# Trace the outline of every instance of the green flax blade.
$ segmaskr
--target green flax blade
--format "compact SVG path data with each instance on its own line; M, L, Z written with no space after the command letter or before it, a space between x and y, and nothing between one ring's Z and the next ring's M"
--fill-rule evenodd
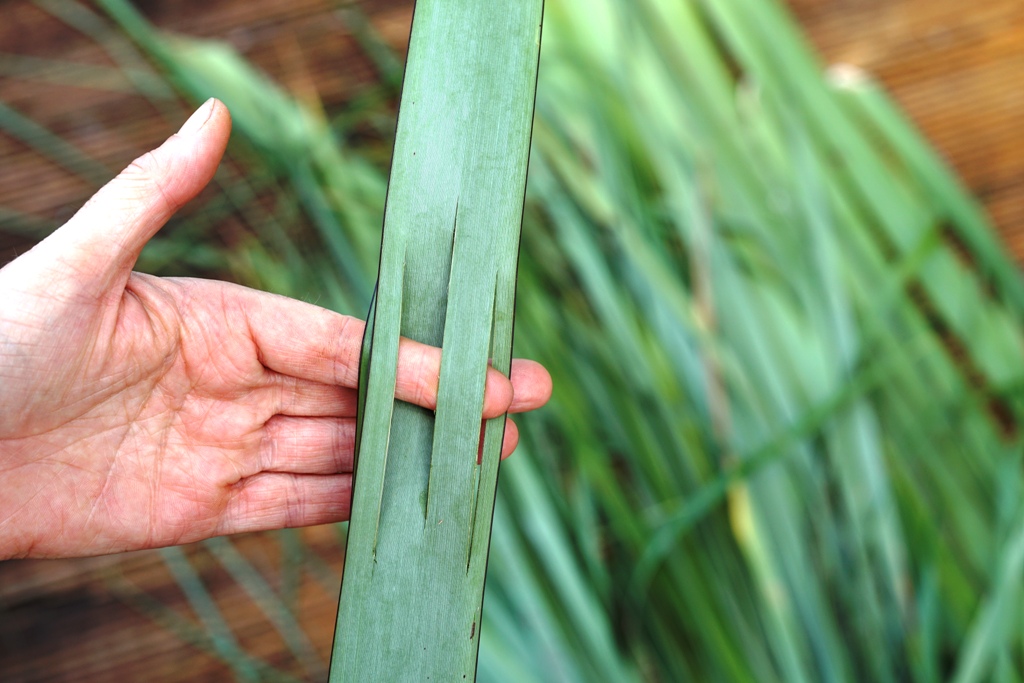
M416 5L386 210L378 287L364 354L357 472L331 676L332 681L474 680L484 580L504 419L499 417L486 425L482 464L476 464L487 361L507 374L510 368L515 283L539 53L542 0L420 0ZM394 400L399 335L444 348L436 413Z

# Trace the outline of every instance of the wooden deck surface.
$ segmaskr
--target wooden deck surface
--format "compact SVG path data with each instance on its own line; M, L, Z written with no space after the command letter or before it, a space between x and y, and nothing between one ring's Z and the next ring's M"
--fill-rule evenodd
M968 3L958 0L789 0L825 62L857 65L878 77L983 204L1018 263L1024 263L1024 55L1024 3L1017 0L978 0Z
M1017 0L977 0L966 7L961 0L790 0L825 62L857 64L879 77L984 204L1011 252L1024 264L1024 32L1024 4ZM157 552L143 552L121 557L49 562L0 563L0 681L220 681L230 677L228 668L212 653L169 629L167 620L198 621ZM74 173L0 133L0 207L43 224L58 224L86 199L91 190L90 174L112 173L171 133L172 125L143 98L121 92L115 82L106 91L77 87L58 71L50 83L13 77L10 54L97 65L111 63L95 42L60 23L27 0L7 0L0 21L0 100L77 144L94 162ZM161 26L189 34L224 37L294 93L315 91L328 108L335 108L376 77L329 0L183 0L143 3L149 17ZM301 678L302 668L269 621L205 549L197 545L187 551L227 618L242 648ZM298 596L301 620L323 664L330 646L341 563L338 541L329 529L303 531L317 558L318 573L308 573ZM410 0L368 0L362 3L378 30L395 46L403 49L411 13ZM276 544L256 535L241 539L240 548L273 583L280 563ZM0 245L0 263L30 242L8 236ZM147 591L171 611L162 616L137 598L136 591ZM0 212L0 233L12 217Z

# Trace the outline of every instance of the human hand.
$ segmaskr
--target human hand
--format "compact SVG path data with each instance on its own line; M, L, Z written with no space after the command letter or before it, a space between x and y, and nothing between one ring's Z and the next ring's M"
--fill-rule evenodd
M221 534L340 521L349 516L357 373L363 322L315 306L223 282L157 277L131 272L141 249L173 213L208 184L225 149L231 122L225 106L212 99L158 149L143 156L92 198L67 224L0 271L0 558L92 555L186 543ZM551 396L550 376L539 364L514 360L511 381L493 369L489 371L483 418L538 408ZM405 339L401 342L396 397L429 408L434 408L441 350ZM506 429L503 456L514 450L519 436L511 421Z

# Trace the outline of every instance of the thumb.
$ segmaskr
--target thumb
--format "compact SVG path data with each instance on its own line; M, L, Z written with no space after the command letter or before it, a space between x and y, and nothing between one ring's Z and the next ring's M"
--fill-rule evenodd
M160 147L141 156L98 192L64 225L36 247L51 264L70 269L80 284L92 283L104 289L126 280L143 247L177 210L201 191L211 180L227 145L231 124L227 108L216 99L210 99L189 118L178 132L166 140Z

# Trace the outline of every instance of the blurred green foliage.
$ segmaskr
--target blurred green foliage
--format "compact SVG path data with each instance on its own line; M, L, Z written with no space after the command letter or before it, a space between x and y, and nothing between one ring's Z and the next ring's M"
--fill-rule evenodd
M482 630L481 679L489 681L1020 681L1024 670L1024 534L1022 416L1024 412L1024 281L997 244L984 217L927 145L868 77L847 69L824 74L777 0L548 0L519 289L516 351L546 364L557 388L550 407L522 419L521 453L502 467ZM363 315L377 257L386 174L378 149L350 145L344 134L353 121L388 119L387 99L374 92L331 121L304 107L224 45L155 33L124 0L101 0L100 5L156 66L160 77L136 59L123 36L102 35L139 89L162 103L161 77L194 102L217 95L231 107L246 173L219 177L227 202L219 211L240 213L248 229L227 243L208 231L209 223L175 227L148 248L142 265L158 272L221 271L243 282ZM206 609L206 636L179 628L225 659L244 681L281 678L235 644L174 552L167 556L194 603ZM96 170L4 108L0 122L89 175ZM352 23L378 60L385 93L400 81L397 63L364 21ZM289 602L254 579L224 545L220 559L274 611ZM83 30L109 24L73 3L41 2ZM274 212L252 212L253 184L274 194ZM297 660L310 661L304 638L290 635ZM294 623L275 611L278 628L289 633ZM6 211L0 230L18 224Z

